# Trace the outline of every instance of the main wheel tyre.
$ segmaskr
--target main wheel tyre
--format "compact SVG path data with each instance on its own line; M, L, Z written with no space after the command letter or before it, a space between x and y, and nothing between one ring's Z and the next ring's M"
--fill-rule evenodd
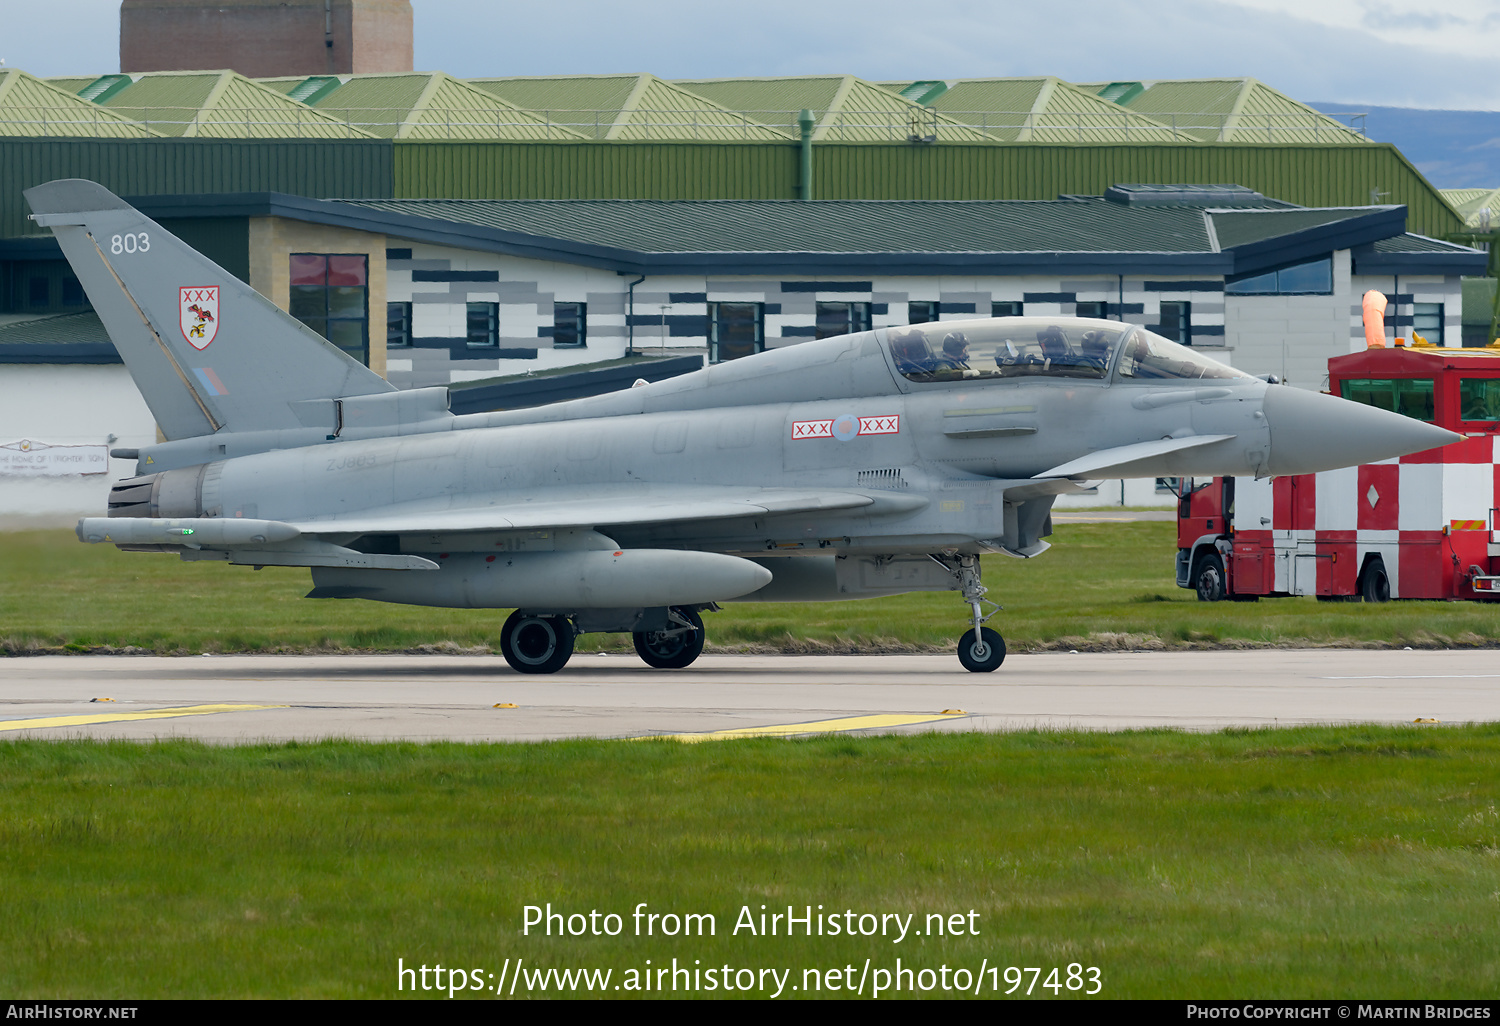
M1378 603L1388 602L1391 598L1389 580L1382 559L1377 557L1366 567L1361 579L1361 596L1365 602Z
M667 631L633 632L633 642L638 655L649 665L656 668L673 669L688 667L701 653L704 642L704 629L702 620L697 611L675 608L674 612L686 619L692 626L692 630L683 630L674 634Z
M501 651L508 664L518 672L533 674L548 674L557 672L564 667L573 653L575 636L572 624L563 616L540 616L517 611L512 613L503 626L501 637Z
M978 637L972 628L964 634L960 640L958 648L959 661L965 669L971 672L992 672L1001 665L1006 655L1006 648L1002 637L995 631L985 627L980 627Z
M1226 596L1224 563L1220 555L1210 551L1199 558L1194 576L1194 583L1197 596L1200 601L1211 602L1223 600Z

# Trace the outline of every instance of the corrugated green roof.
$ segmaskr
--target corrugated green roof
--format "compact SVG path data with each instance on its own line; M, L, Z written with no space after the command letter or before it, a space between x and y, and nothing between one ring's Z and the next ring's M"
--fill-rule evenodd
M366 138L370 135L338 119L297 102L282 93L230 71L153 72L140 76L133 84L106 97L103 106L141 122L168 135L205 138Z
M807 76L801 77L675 80L676 84L759 121L795 133L798 111L809 108L819 117L813 135L814 142L906 142L914 136L941 142L989 142L991 137L937 111L911 102L880 85L850 76Z
M1136 209L1105 201L906 201L808 202L786 201L628 201L350 200L351 204L382 211L648 253L711 252L871 252L947 253L956 252L1213 252L1204 210L1183 207Z
M794 138L791 132L764 125L674 84L648 74L498 78L468 80L471 85L579 131L589 138L637 140L783 141Z
M1267 143L1366 143L1370 140L1341 123L1252 78L1159 81L1151 84L1141 93L1126 102L1126 109L1147 115L1182 134L1201 141Z
M1374 208L1314 208L1310 209L1216 212L1211 215L1220 247L1225 249L1369 214Z
M1439 191L1442 196L1455 210L1463 220L1466 228L1474 230L1492 230L1500 227L1500 189L1482 188L1465 189L1443 189ZM1484 213L1487 208L1488 216Z
M49 76L44 80L49 84L75 95L103 77L98 75L88 75L86 76Z
M71 92L17 69L0 70L0 134L8 136L54 136L105 138L148 138L158 134L126 117L79 98Z
M376 135L387 138L435 140L536 140L585 138L580 133L548 121L545 116L518 107L497 96L441 72L427 73L395 73L355 75L314 103L314 108L354 123Z
M1149 117L1133 112L1053 76L1018 78L968 79L952 84L934 103L935 108L957 121L983 129L993 137L1007 141L1062 142L1128 142L1173 141L1171 131Z

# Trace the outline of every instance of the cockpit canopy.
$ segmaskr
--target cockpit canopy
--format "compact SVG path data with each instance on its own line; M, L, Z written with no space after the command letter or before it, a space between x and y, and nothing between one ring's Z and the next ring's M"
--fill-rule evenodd
M1002 318L986 320L935 322L887 329L887 342L899 372L913 382L929 382L1034 377L1107 380L1115 363L1118 377L1124 380L1177 379L1229 379L1250 380L1250 376L1140 327L1119 322L1060 318Z

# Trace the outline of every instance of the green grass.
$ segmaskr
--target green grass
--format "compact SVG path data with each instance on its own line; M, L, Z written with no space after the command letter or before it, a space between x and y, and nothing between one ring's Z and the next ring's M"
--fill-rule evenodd
M1500 725L1415 728L1348 727L1189 733L1015 733L680 744L582 741L520 745L315 743L216 748L192 743L0 742L0 952L0 991L15 997L396 997L396 961L498 972L508 957L535 967L625 969L671 962L794 969L903 964L907 967L1099 966L1105 997L1490 997L1500 991ZM905 913L977 913L978 936L882 939L731 935L741 905ZM522 906L550 902L558 910L627 915L621 937L522 937ZM628 914L641 901L657 912L714 913L718 934L702 938L631 937Z
M0 532L0 652L136 649L163 653L253 651L468 649L496 650L505 611L432 609L349 600L302 600L311 583L307 570L184 563L166 554L120 552L109 545L81 545L69 531ZM1318 602L1309 598L1204 604L1174 584L1174 525L1167 521L1105 524L1058 524L1052 549L1037 559L986 558L985 581L1005 610L993 620L1012 650L1143 648L1281 645L1361 645L1411 647L1500 646L1500 606L1479 603L1395 602L1383 606ZM964 607L955 593L941 593L827 604L733 604L706 618L711 645L770 651L842 651L950 647L966 627ZM588 635L579 640L582 650L629 647L627 635Z

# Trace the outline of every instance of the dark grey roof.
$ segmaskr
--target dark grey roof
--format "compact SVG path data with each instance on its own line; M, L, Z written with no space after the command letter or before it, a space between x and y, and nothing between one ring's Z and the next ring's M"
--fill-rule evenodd
M1461 245L1410 233L1379 239L1368 245L1354 248L1352 252L1354 273L1403 275L1429 274L1485 276L1488 271L1488 255Z
M149 216L160 218L279 216L385 234L393 238L611 269L622 274L991 274L1128 273L1207 275L1249 273L1402 234L1407 211L1403 206L1314 209L1218 209L1195 206L1135 206L1088 196L1048 201L760 201L311 199L275 193L126 198Z
M1211 247L1202 210L1190 208L1135 210L1095 199L1082 201L817 201L652 201L352 200L344 202L364 208L650 253L849 252L885 253L1102 252L1209 252Z
M1388 207L1369 208L1307 208L1227 212L1217 211L1212 214L1220 248L1228 249L1363 216L1379 211L1395 209ZM1404 215L1401 225L1397 227L1398 231L1404 228Z
M93 364L122 362L97 315L90 311L71 314L51 315L0 325L0 363L89 363Z

